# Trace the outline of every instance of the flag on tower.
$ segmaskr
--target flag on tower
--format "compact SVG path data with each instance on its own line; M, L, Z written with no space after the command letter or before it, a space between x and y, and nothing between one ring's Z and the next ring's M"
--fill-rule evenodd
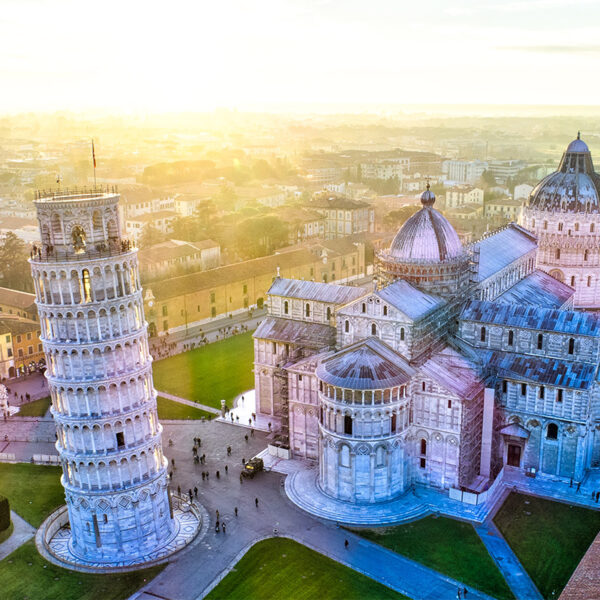
M93 160L93 164L94 170L96 167L96 160L95 153L94 142L92 138L92 150Z

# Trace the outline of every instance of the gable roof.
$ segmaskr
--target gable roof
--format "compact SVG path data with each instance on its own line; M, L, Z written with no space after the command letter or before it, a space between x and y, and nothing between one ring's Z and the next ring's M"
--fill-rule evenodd
M510 325L516 327L559 333L584 335L596 337L600 336L600 316L595 314L576 311L560 310L514 304L502 304L486 301L472 300L467 302L462 311L460 319L500 325Z
M34 301L35 303L35 295L30 293L3 287L0 287L0 304L16 307L25 310L30 309L35 311Z
M302 280L279 278L278 276L275 280L267 293L271 295L336 304L344 304L365 295L365 290L361 288L356 287Z
M374 294L414 320L418 320L435 309L445 304L444 300L434 295L423 292L404 280L397 280L397 281L376 292Z
M543 271L536 269L530 274L518 282L495 299L495 302L501 303L531 305L558 309L571 299L575 292L575 290L564 283L559 281Z
M253 338L278 341L315 348L321 348L331 346L335 343L335 338L336 332L335 328L325 324L305 322L282 318L270 317L266 317L260 324L253 334Z
M386 344L377 338L371 337L355 343L345 348L323 361L317 369L316 374L323 381L331 385L358 390L371 390L389 388L406 384L415 372L414 368L402 357Z
M531 251L537 248L537 244L535 236L515 223L511 223L506 227L489 235L474 243L472 247L479 250L479 264L477 280L482 281L501 270Z

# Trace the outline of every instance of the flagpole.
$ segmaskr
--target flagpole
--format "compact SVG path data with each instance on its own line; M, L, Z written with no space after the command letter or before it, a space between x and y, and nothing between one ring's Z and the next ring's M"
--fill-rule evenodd
M96 187L96 161L95 154L94 141L92 137L92 155L93 163L94 183L94 190Z

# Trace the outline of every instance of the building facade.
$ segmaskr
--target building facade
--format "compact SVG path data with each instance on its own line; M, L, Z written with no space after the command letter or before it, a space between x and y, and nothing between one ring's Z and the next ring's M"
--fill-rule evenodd
M141 288L137 265L137 252L120 234L118 207L119 194L93 190L74 194L39 197L35 200L42 241L30 260L48 369L47 374L57 435L56 445L63 471L62 479L71 529L70 551L76 559L102 564L143 561L145 557L168 543L175 533L167 484L167 461L162 452L161 436L162 428L158 421Z

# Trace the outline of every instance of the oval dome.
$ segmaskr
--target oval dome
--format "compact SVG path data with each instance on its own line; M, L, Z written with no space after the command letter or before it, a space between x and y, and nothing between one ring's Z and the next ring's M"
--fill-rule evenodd
M397 233L390 247L389 254L398 260L412 262L442 262L456 258L463 254L463 247L456 231L450 223L440 212L432 207L436 197L428 188L421 197L423 208L410 218L406 222Z
M600 203L600 176L595 173L590 151L586 144L580 139L579 136L570 143L562 157L558 170L544 178L532 191L526 204L527 207L543 211L576 213L581 212L599 213Z

